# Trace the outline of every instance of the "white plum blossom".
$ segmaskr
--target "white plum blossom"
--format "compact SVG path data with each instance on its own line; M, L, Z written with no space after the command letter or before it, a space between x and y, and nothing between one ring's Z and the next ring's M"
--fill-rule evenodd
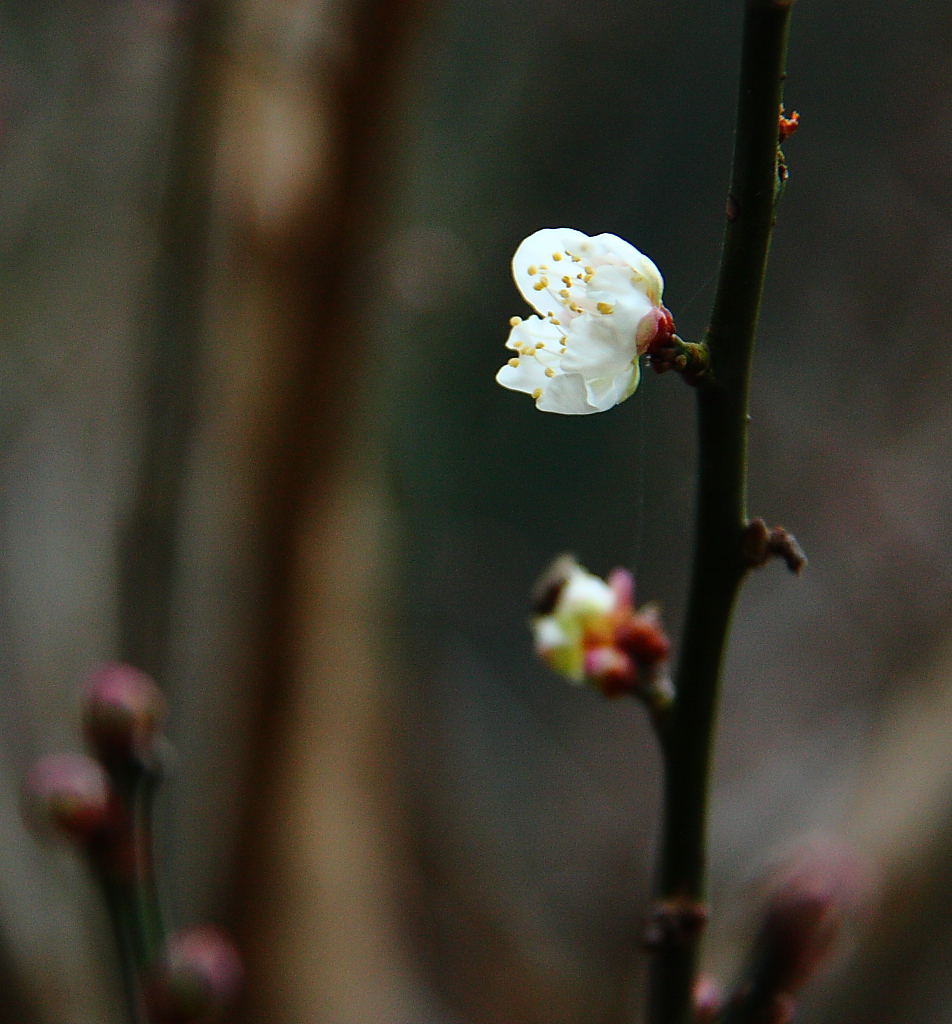
M629 243L610 233L590 237L572 228L541 229L522 241L512 259L513 278L522 295L538 313L524 320L513 316L507 346L516 353L497 373L496 380L506 388L531 394L541 411L579 415L607 410L632 395L640 379L639 358L660 334L672 330L670 315L661 303L663 280L655 264Z

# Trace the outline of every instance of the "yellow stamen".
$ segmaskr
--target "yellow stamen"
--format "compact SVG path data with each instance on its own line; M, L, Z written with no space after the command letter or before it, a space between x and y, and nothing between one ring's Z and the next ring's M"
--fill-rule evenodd
M536 400L541 396L542 392L542 388L537 388L531 393L531 397Z
M554 370L550 367L545 369L545 373L546 377L550 378L554 376Z
M543 287L547 287L549 282L547 278L543 276L540 280L540 282L539 282Z
M528 276L533 276L537 273L537 269L535 265L530 265L527 270Z
M518 316L513 316L509 321L510 327L515 327L522 323L522 319Z
M534 345L536 350L544 349L544 347L545 347L543 342L538 342Z
M545 286L541 280L533 285L533 289L537 291L543 290Z
M560 355L565 353L566 352L566 348L564 345L560 350Z
M557 252L553 252L552 257L554 261L561 261L562 257L562 255L561 254Z
M584 278L584 283L589 283L592 279L593 275L590 273L591 274L587 274Z
M553 317L549 319L550 324L557 326L560 326L560 321Z
M568 275L564 275L561 279L564 284L568 287L571 287L572 283L572 278Z
M518 357L513 357L508 360L508 365L514 368L518 367L520 361Z
M581 257L573 255L572 258L573 262L581 262Z
M569 309L573 312L580 313L579 307L572 301L568 303Z
M594 273L594 271L593 267L589 266L585 266L585 272L590 275Z
M600 302L597 305L597 309L599 313L607 315L613 313L613 307L610 303Z
M559 295L564 298L569 298L569 292L567 289L564 289L560 290Z

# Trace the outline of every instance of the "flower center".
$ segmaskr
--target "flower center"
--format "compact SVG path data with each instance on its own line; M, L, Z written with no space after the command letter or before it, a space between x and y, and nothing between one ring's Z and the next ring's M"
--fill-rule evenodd
M576 318L585 313L595 316L611 315L614 311L614 304L606 301L596 302L589 298L589 286L598 268L605 266L626 267L632 274L634 280L642 277L620 258L610 253L593 253L589 244L583 244L577 252L566 249L552 252L551 263L531 265L526 269L529 276L537 279L532 286L534 291L547 293L561 307L558 311L548 310L545 316L549 323L566 329Z

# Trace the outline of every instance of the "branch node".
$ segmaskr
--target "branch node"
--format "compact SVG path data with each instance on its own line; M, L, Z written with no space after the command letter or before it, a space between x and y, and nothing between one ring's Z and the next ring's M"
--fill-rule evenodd
M785 116L782 104L779 111L779 140L781 144L798 129L800 117L798 111L792 111L789 117Z
M784 528L779 526L768 528L764 520L757 518L747 522L742 539L742 550L745 564L753 568L764 566L772 556L781 558L792 573L799 575L808 563L807 557L795 536Z
M648 360L655 372L660 374L672 370L679 373L688 384L697 386L701 381L710 378L710 353L705 343L686 342L676 335L672 335L660 344L650 349L648 353Z

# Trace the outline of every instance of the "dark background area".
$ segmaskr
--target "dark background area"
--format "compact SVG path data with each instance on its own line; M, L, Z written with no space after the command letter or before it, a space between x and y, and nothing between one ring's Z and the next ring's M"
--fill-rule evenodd
M607 1024L635 1019L642 977L637 941L646 904L658 800L658 759L641 708L570 687L533 661L526 624L530 584L554 554L571 549L593 571L632 567L641 600L658 600L677 638L690 551L694 397L679 379L648 374L630 401L598 417L553 417L494 384L510 315L526 313L507 269L517 243L540 226L616 232L656 261L681 336L700 338L711 306L728 179L742 12L740 3L434 1L400 27L389 3L241 0L193 52L197 8L152 2L0 3L0 687L0 972L19 1002L0 1001L0 1020L77 1024L118 1019L103 917L80 863L25 834L16 809L19 778L36 755L76 743L77 683L99 659L137 655L124 638L150 586L167 596L150 662L171 697L172 770L163 801L161 851L170 915L181 924L212 918L234 927L249 958L248 1022ZM944 3L798 3L792 18L786 102L803 120L784 148L791 173L776 229L754 367L749 510L796 532L812 562L800 580L771 565L751 578L740 601L725 680L712 823L710 970L729 980L756 917L757 882L778 852L817 830L849 840L879 867L883 911L860 922L798 1019L931 1024L949 1017L949 902L952 897L952 653L947 642L952 586L949 473L952 279L952 14ZM209 205L176 222L181 196L205 189ZM123 542L157 493L136 551ZM200 266L175 284L168 267Z

